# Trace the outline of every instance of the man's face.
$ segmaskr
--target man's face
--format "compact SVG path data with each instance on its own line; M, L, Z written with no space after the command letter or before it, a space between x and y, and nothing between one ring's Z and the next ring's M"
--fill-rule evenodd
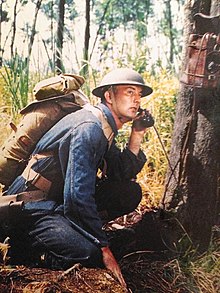
M134 119L137 113L139 108L142 95L142 88L141 86L131 85L118 85L120 86L115 86L111 88L110 93L112 104L112 109L117 116L123 121L123 123L130 121Z

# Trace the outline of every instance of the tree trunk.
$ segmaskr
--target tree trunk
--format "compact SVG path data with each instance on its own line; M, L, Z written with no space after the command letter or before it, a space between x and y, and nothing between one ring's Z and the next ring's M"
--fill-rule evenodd
M56 69L57 73L60 73L64 71L64 69L62 59L63 38L64 24L65 5L65 0L61 0L59 1L58 12L58 23L57 34L56 53Z
M92 58L92 54L93 54L96 43L98 39L98 37L102 28L103 24L103 20L105 19L106 14L108 10L109 5L111 1L112 0L109 0L106 4L105 8L104 9L102 17L100 21L98 29L96 33L96 36L94 42L92 46L91 54L90 55L90 59Z
M12 32L11 44L10 49L11 47L11 58L15 57L14 56L14 46L16 31L16 26L17 10L18 0L16 0L14 5L13 14Z
M32 26L30 39L28 47L28 58L30 59L31 54L34 41L34 39L36 32L36 25L38 13L39 12L42 1L43 0L38 0L36 4L35 10L35 14L33 24Z
M3 16L3 12L2 8L3 4L3 1L1 0L0 7L0 69L2 66L3 57L2 44L2 28Z
M90 0L86 0L86 25L85 30L84 45L83 62L82 67L83 65L83 75L85 76L87 74L88 70L88 61L89 63L88 56L89 49L90 33Z
M54 1L51 1L50 6L51 10L50 8L50 27L51 43L51 49L50 47L52 54L51 58L49 55L48 53L48 58L51 70L54 72L55 70L55 55L54 46L55 48L54 43ZM46 49L46 46L45 47Z
M174 58L174 38L173 29L172 18L171 5L171 1L169 0L170 1L166 1L166 7L167 21L169 32L170 48L169 60L171 65L173 64Z
M171 168L167 171L166 186L166 190L162 202L162 209L170 216L172 211L173 218L172 225L171 238L174 243L184 235L183 239L188 239L190 244L201 252L205 251L208 247L210 241L212 226L216 223L219 210L219 191L220 155L219 151L220 139L220 102L219 98L220 92L217 88L207 89L193 85L180 84L180 92L177 104L176 115L170 156ZM186 5L185 39L187 40L186 47L188 46L189 36L193 29L192 20L194 15L199 12L208 15L215 5L215 14L220 13L217 0L207 1L195 1L192 7L192 1L188 1ZM187 62L187 50L185 49L183 56L183 69ZM187 244L184 241L183 245Z

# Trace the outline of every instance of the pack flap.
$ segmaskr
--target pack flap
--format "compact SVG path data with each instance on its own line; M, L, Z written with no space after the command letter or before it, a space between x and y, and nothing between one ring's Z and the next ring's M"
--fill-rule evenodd
M27 105L27 106L22 109L21 108L20 114L24 115L31 111L32 111L35 106L36 105L47 102L52 101L54 102L62 100L67 100L78 105L82 107L83 106L89 102L89 100L87 96L80 90L74 90L70 93L65 95L57 96L42 100L34 100Z
M71 74L60 74L60 75L46 79L41 81L36 84L33 90L33 93L37 100L42 100L57 96L62 95L69 93L74 90L77 90L84 84L85 80L82 76Z

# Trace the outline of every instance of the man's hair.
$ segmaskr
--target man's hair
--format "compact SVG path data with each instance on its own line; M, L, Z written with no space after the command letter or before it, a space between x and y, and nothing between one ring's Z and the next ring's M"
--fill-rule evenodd
M117 85L110 85L112 86L107 86L102 89L103 93L103 96L102 101L105 101L105 98L104 93L107 91L112 92L114 94L118 93L117 92Z

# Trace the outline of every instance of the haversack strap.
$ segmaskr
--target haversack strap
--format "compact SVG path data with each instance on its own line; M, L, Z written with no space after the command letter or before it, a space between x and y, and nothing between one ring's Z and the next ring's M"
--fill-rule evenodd
M109 149L110 147L114 137L114 133L110 125L107 120L107 118L103 112L100 108L96 106L93 106L89 103L84 106L85 109L93 113L100 121L102 125L102 128L103 132L109 143Z
M17 203L23 202L23 203L40 201L45 200L46 200L47 196L48 195L44 192L40 190L36 190L32 191L26 191L15 194L9 195L1 195L0 198L0 205L4 205L7 204L9 205Z

